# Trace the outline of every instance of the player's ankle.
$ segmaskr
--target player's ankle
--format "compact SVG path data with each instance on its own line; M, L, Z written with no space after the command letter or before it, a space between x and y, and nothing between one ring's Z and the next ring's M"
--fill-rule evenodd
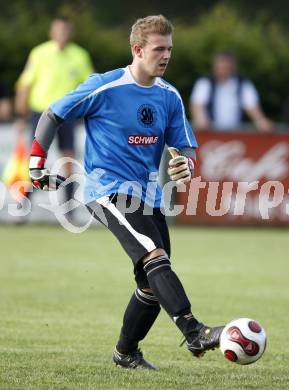
M129 354L137 350L138 346L138 342L126 339L127 338L121 337L120 338L115 348L116 348L117 352L118 352L125 355Z
M176 324L182 333L185 337L186 338L192 333L197 332L200 324L200 323L192 314L191 312L178 316L178 318L174 318Z

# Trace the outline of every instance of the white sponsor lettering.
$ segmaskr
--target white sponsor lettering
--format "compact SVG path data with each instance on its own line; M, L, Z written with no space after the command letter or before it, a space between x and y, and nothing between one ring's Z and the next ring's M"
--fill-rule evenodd
M158 136L137 135L136 135L130 135L128 138L128 144L131 145L147 145L156 144L158 140Z
M202 177L206 180L218 181L219 180L230 179L234 181L245 181L250 182L263 178L269 180L281 180L287 177L288 173L288 165L289 147L286 142L280 142L276 144L270 149L265 152L258 160L254 160L246 156L246 146L242 141L237 140L226 142L214 141L206 142L206 144L201 148L200 154L202 159L201 171Z

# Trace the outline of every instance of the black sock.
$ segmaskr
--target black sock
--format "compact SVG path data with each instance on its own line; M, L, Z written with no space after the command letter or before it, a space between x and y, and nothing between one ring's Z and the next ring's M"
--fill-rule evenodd
M65 202L72 204L72 210L66 212L66 218L71 219L71 221L74 217L76 208L78 204L77 204L73 206L76 202L74 196L78 187L78 184L75 182L73 181L65 185L64 191ZM68 206L71 207L71 205Z
M68 183L65 187L65 199L66 197L65 201L69 201L69 200L74 198L75 188L75 183L73 182Z
M195 329L199 322L197 320L191 313L191 306L183 287L177 275L171 270L170 261L166 256L160 256L146 262L143 267L146 273L151 288L154 294L157 298L160 304L167 312L170 315L185 337Z
M182 333L189 342L191 341L190 336L196 329L196 327L199 323L195 317L194 317L190 311L186 314L184 314L175 319L175 322L178 327Z
M160 311L160 306L156 297L152 294L143 290L137 289L131 298L124 315L123 324L118 342L116 347L119 353L127 354L132 352L137 349L139 341L141 341L146 336L156 319Z

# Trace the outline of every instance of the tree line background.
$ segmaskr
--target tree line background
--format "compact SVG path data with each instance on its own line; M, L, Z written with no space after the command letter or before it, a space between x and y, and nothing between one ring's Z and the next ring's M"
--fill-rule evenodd
M289 94L289 39L287 23L289 22L289 2L251 1L215 1L205 0L194 5L190 0L166 1L166 6L159 1L146 0L143 5L131 0L123 2L115 0L98 1L86 0L76 0L72 2L56 0L14 0L8 3L1 0L0 27L0 82L6 85L10 94L13 95L15 82L25 63L31 48L47 39L47 33L51 19L56 14L65 15L72 19L75 26L75 41L87 49L91 54L96 70L100 72L127 65L131 59L130 49L128 44L129 28L136 18L152 14L162 13L171 19L175 27L173 56L165 78L180 90L186 104L188 101L192 86L198 76L209 73L212 57L217 50L231 49L238 56L240 73L244 76L253 80L260 93L263 106L267 114L276 120L282 120L282 107Z

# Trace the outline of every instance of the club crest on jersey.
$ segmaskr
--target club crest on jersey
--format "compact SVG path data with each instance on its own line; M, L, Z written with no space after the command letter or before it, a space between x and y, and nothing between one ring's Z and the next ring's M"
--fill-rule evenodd
M141 146L145 146L155 144L157 143L159 137L154 135L129 135L128 138L128 144L131 145L136 146L140 145Z
M145 104L140 106L137 112L137 117L140 124L145 127L152 127L156 121L156 111L154 107L150 104Z

